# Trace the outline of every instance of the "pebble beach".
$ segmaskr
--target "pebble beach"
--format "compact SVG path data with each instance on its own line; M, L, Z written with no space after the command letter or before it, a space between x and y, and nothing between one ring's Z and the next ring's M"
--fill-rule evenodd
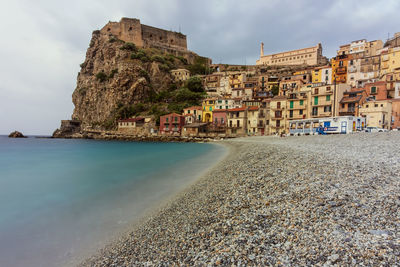
M229 155L194 184L133 227L131 231L106 247L96 255L82 262L79 266L219 266L395 266L400 264L400 132L364 133L344 135L287 137L252 137L227 140L220 142L230 150Z

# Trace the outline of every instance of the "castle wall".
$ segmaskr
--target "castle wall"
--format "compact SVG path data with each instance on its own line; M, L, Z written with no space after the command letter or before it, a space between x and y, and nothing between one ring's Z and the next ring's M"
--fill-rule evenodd
M130 42L142 48L144 45L142 37L142 28L140 22L141 21L137 19L123 18L118 22L110 22L101 29L101 33L106 34L111 34L117 37L117 38L126 42Z
M165 30L145 25L141 25L142 31L142 38L145 46L151 47L156 46L163 46L176 48L180 49L187 50L187 43L186 36L180 33Z

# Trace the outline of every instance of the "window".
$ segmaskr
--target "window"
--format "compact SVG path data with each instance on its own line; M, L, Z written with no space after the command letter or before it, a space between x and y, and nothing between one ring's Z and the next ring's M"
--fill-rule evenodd
M317 88L315 88L314 93L314 94L318 94L319 93L319 89Z
M381 104L381 107L383 107L383 104Z
M276 123L276 127L280 127L280 120L277 120Z
M281 102L277 102L277 109L280 109L281 107Z
M303 106L304 102L304 100L300 100L300 105Z
M318 96L315 96L314 99L314 105L318 105Z
M378 107L378 104L375 104L374 107Z
M370 107L368 106L370 105L366 105L366 108Z
M237 120L237 127L240 127L240 120Z
M168 116L166 119L166 122L170 121L169 120Z
M190 114L192 112L189 110L187 110L187 113Z
M374 86L372 87L371 88L371 94L375 94L376 92L376 87Z
M176 123L178 121L178 117L177 117L174 118Z
M215 118L215 124L219 123L218 122L218 118Z
M269 120L266 120L266 125L269 125Z
M326 97L326 101L330 101L330 95L327 95Z
M294 103L293 101L290 101L290 108L293 109Z
M324 112L331 112L331 106L325 106L324 108Z
M342 104L342 108L345 108L345 104Z
M301 108L299 111L299 115L303 115L303 110Z
M328 85L326 88L327 91L330 91L331 89L330 85L329 87Z
M210 111L212 111L212 107L210 105L209 110Z
M318 108L317 107L313 107L312 111L312 115L315 116L319 115L318 114Z
M293 118L293 110L290 110L289 115L290 118Z

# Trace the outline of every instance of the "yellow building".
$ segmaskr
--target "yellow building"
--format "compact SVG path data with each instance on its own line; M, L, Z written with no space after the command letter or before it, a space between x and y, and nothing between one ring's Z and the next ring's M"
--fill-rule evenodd
M378 101L368 101L364 103L362 107L359 111L361 116L366 117L366 122L367 126L372 127L376 127L388 129L391 129L392 108L392 104L390 100L382 100Z
M400 47L396 47L392 48L388 48L386 51L382 51L381 58L381 76L385 75L385 74L393 72L395 69L400 68Z
M229 84L230 88L242 88L244 87L244 83L246 79L246 74L244 73L237 72L229 75Z
M309 116L311 108L310 102L311 96L311 90L310 86L304 86L297 92L290 93L287 100L287 119L289 120L293 120L304 119L309 118Z
M323 85L321 86L317 85L313 85L311 89L311 97L310 101L311 105L311 108L308 118L318 118L335 116L339 116L339 101L343 98L344 92L349 91L351 87L347 84L339 84L335 85Z
M312 70L312 83L317 83L332 84L332 68L329 66L325 66L323 67L319 67Z
M215 108L216 99L212 98L208 98L208 99L203 100L202 105L202 121L205 122L213 122L213 111Z
M288 131L288 122L286 118L287 116L286 110L287 98L283 96L275 96L275 97L271 99L270 106L270 116L269 129L268 127L269 133L267 134L278 134L287 133Z

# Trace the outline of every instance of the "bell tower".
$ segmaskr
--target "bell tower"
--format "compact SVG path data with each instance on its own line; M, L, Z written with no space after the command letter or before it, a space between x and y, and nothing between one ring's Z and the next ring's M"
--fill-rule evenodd
M264 44L265 43L261 42L260 53L260 58L264 56Z

